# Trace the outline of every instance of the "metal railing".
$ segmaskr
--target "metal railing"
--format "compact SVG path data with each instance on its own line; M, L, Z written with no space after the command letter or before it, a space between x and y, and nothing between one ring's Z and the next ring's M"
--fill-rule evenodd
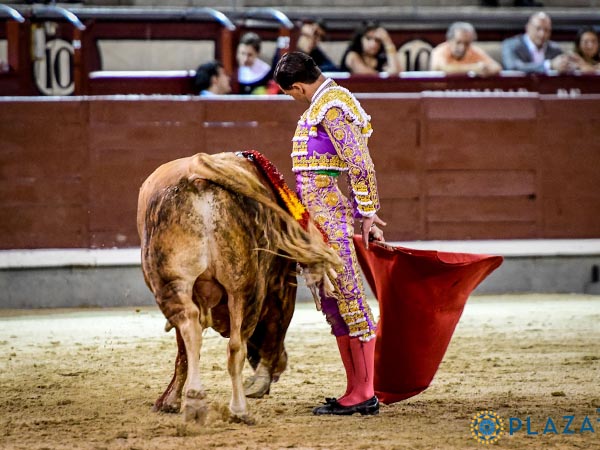
M20 23L24 23L25 22L25 18L15 9L7 5L0 4L0 17L7 17Z
M54 5L34 5L32 12L33 17L46 19L47 18L64 18L80 31L84 31L86 27L74 13L62 7Z

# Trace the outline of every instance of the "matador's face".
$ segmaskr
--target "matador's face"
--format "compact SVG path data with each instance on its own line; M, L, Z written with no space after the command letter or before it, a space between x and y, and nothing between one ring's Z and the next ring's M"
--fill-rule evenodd
M295 100L304 103L310 104L310 99L306 96L305 91L300 83L294 83L290 89L286 89L280 88L284 94L291 96Z

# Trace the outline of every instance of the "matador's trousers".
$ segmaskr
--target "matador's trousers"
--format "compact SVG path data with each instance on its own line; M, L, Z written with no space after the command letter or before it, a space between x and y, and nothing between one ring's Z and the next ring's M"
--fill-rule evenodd
M353 242L354 228L353 209L349 200L340 190L338 184L338 177L335 173L319 171L304 171L296 173L296 190L302 202L310 212L312 219L320 225L328 237L330 246L336 251L341 258L343 263L342 267L338 268L335 283L339 292L339 298L327 296L320 290L322 310L335 336L348 335L352 337L358 337L363 341L367 341L375 337L375 331L376 327L371 310L366 300L358 262Z

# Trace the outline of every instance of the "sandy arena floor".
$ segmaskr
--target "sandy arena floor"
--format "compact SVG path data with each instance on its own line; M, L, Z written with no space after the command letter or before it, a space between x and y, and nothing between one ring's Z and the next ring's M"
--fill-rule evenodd
M226 369L226 340L209 331L205 336L201 361L212 407L207 426L185 425L179 415L154 414L149 409L170 380L176 349L174 333L163 333L164 321L158 309L0 311L0 448L5 449L248 449L310 448L331 449L472 449L486 448L471 436L470 421L476 412L490 409L504 419L505 433L495 444L497 448L600 449L600 360L600 296L529 295L525 296L477 296L470 299L449 348L431 387L420 395L406 401L382 407L379 417L315 417L310 410L326 396L342 393L344 378L336 347L322 316L309 303L299 304L286 341L290 362L287 370L265 399L250 400L250 410L258 423L252 426L224 422L219 411L229 403L230 384ZM522 430L509 435L509 421L522 423Z

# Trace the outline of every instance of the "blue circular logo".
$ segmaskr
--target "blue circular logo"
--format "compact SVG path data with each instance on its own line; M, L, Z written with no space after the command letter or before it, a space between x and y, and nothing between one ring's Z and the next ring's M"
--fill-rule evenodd
M480 411L473 416L470 428L472 437L480 443L485 444L490 444L498 441L504 432L504 425L503 420L499 415L492 411Z

